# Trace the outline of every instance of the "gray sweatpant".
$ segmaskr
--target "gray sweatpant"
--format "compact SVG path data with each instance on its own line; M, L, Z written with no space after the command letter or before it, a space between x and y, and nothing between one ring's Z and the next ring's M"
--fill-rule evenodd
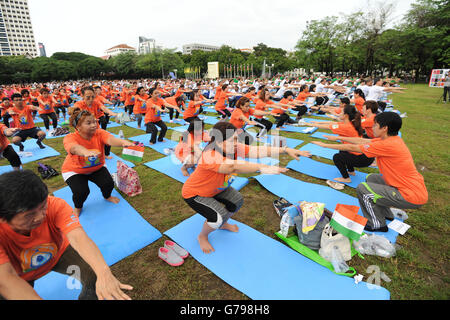
M390 208L407 209L417 209L421 207L420 205L416 205L406 201L397 189L386 184L386 183L380 174L372 174L366 177L366 183L361 183L357 188L357 194L361 209L366 219L368 219L367 226L376 229L386 226L386 217L392 219L394 218Z

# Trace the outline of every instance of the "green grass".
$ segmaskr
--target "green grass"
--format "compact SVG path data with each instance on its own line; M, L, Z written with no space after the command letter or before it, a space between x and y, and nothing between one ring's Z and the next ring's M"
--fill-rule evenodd
M418 210L408 212L411 229L403 236L399 236L397 242L401 247L395 258L387 259L367 255L364 260L356 257L349 263L367 280L369 275L366 271L368 266L377 265L393 281L381 284L391 292L391 298L396 300L413 299L450 299L449 284L449 225L450 155L447 144L450 139L450 104L435 104L443 90L429 88L425 85L408 85L406 93L393 95L394 106L403 112L407 112L408 118L404 119L403 137L412 154L419 172L424 176L429 195L429 202ZM121 282L132 285L135 289L129 293L131 297L138 300L151 299L165 300L176 299L212 299L217 300L248 299L245 295L228 285L192 258L188 258L183 266L179 268L170 267L157 257L157 250L168 239L164 235L161 239L116 264L111 269ZM180 195L182 184L144 166L143 163L161 158L164 156L146 147L144 162L135 163L144 192L135 198L124 197L148 222L162 232L175 226L195 213L182 200ZM254 179L242 191L245 201L244 206L234 218L276 240L281 241L273 234L279 230L279 217L275 214L272 204L276 197L258 184ZM325 181L290 171L288 175L301 180L326 186ZM66 186L60 175L59 176L46 181L52 192ZM116 134L122 129L126 137L141 135L142 131L124 126L110 130ZM306 134L281 132L283 136L304 140L306 144L313 140ZM66 154L62 144L62 139L44 141L63 155ZM42 161L60 169L65 156L56 157ZM356 197L355 189L347 188L343 192ZM285 155L281 159L281 165L286 166L290 160ZM24 165L37 173L36 163ZM120 156L121 150L113 147L113 152ZM377 172L373 169L364 169L365 172ZM0 165L8 164L2 159ZM173 133L168 130L168 137ZM319 159L328 163L332 161Z

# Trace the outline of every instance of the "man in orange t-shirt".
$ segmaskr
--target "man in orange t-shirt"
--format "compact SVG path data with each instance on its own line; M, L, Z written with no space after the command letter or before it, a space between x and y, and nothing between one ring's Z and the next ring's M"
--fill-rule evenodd
M428 194L423 177L417 170L410 152L405 143L398 135L402 125L402 118L394 112L384 112L375 117L373 129L375 139L336 137L326 137L331 140L340 140L350 143L340 145L312 142L318 145L327 148L352 152L361 152L370 158L375 157L381 174L372 174L368 176L365 183L361 183L357 188L357 193L361 209L364 215L368 220L365 230L370 231L388 232L386 221L395 219L390 208L407 209L417 209L428 202Z
M0 124L0 156L1 156L7 159L10 163L14 170L20 170L22 164L20 158L10 144L9 140L6 138L12 135L16 132L20 130L19 128L7 128L4 124Z
M42 298L33 289L34 281L52 271L67 275L68 266L77 266L80 281L83 286L79 299L83 300L110 299L115 300L130 299L121 289L132 290L130 286L121 284L113 275L97 246L87 235L80 224L78 217L64 200L49 196L47 186L31 170L9 172L0 176L0 299L17 300L38 300Z

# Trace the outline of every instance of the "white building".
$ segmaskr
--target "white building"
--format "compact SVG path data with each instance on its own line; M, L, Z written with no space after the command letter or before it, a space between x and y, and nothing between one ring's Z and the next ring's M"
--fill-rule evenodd
M125 44L122 44L115 46L105 51L105 54L108 56L114 56L118 55L122 53L129 52L136 52L136 49Z
M140 36L139 39L139 46L138 53L141 54L148 54L154 52L155 50L159 50L162 48L158 46L156 46L156 42L155 39L150 39Z
M208 51L206 52L217 51L221 48L220 47L208 45L200 44L192 43L194 44L189 44L183 45L183 54L190 54L195 50Z
M0 0L0 56L23 55L30 57L37 57L38 53L31 22L28 4L28 0Z

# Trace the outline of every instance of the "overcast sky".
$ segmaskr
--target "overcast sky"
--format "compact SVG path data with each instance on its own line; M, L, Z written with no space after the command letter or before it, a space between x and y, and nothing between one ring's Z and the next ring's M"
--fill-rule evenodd
M43 42L46 47L47 55L51 56L54 52L81 52L96 56L103 56L105 50L119 44L125 43L136 48L139 35L155 39L157 44L167 48L177 48L181 51L184 44L197 43L221 46L226 44L236 48L251 48L261 42L273 47L293 50L308 20L320 19L332 15L347 14L366 7L367 0L229 0L225 1L209 0L170 0L166 1L144 0L28 0L36 42ZM414 0L395 0L396 10L394 17L398 20L407 12Z

